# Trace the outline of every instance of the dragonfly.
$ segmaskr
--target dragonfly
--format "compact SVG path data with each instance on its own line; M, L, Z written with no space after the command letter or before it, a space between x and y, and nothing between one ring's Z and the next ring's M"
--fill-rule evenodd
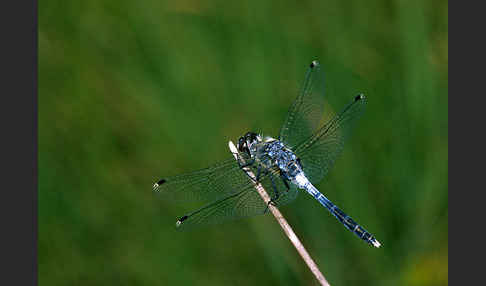
M176 226L180 229L184 229L220 223L225 221L267 213L269 204L279 207L294 201L300 191L305 191L313 197L333 215L342 224L362 240L375 247L381 246L377 239L345 213L315 187L327 174L342 151L345 142L348 138L353 127L362 114L366 104L366 97L361 93L356 96L338 113L325 123L320 125L324 110L324 74L318 61L313 60L308 68L302 86L287 115L277 139L252 132L248 132L238 139L234 156L204 169L161 179L153 185L153 189L161 198L177 203L204 202L200 208L177 219ZM268 203L265 203L256 190L255 183L261 184L271 199ZM251 171L255 176L249 176L245 170Z

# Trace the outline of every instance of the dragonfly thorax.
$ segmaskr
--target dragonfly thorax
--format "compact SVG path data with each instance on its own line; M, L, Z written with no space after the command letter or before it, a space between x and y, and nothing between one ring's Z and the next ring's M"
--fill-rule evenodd
M250 132L239 138L237 146L238 151L247 159L255 159L256 163L266 168L271 169L276 166L280 170L282 175L287 179L291 181L298 173L302 172L302 166L298 157L279 140L269 137L264 138L258 134Z
M279 140L274 139L270 141L264 142L263 154L268 156L271 160L273 164L277 165L284 175L289 179L295 176L302 171L302 167L299 159L296 155Z

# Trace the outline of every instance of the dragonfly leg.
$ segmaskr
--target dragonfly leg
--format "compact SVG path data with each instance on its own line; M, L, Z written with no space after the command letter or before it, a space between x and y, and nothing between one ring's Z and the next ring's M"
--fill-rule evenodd
M269 203L273 203L279 198L280 194L278 190L278 188L277 188L272 176L270 176L271 184L272 182L272 187L274 191L274 195L275 194L273 198L272 197Z
M283 175L281 173L281 176L280 176L286 188L286 192L288 192L290 190L290 186L289 186L287 178Z
M255 160L254 158L249 160L248 162L242 163L242 158L241 160L238 154L238 159L237 161L239 165L240 169L242 169L245 173L250 179L251 180L256 183L258 182L258 176L259 178L258 174L256 178L255 178L249 175L244 169L254 164Z
M240 168L244 168L252 165L255 161L254 157L249 160L245 162L243 158L238 154L237 155L238 159L237 161L240 167Z
M255 181L258 182L260 181L261 170L262 168L260 165L257 170L256 178Z
M270 180L272 184L272 187L274 192L274 196L270 199L264 212L265 213L267 212L270 204L276 206L276 201L279 197L280 195L278 190L276 186L272 176L270 176ZM268 174L268 171L267 172Z

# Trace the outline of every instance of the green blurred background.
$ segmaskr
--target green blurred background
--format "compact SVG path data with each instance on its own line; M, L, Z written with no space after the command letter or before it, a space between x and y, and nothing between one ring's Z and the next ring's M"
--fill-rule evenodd
M329 87L326 99L333 109L340 110L357 92L364 92L368 99L367 109L333 169L318 187L333 201L375 235L384 246L376 250L356 238L310 196L301 194L295 202L281 209L330 283L336 285L448 285L448 1L442 1L132 1L49 1L39 2L39 207L38 272L40 285L312 285L318 284L271 215L261 216L189 232L177 232L174 225L176 218L198 205L175 205L156 199L151 189L156 179L201 168L229 157L227 143L250 130L276 136L311 60L319 59L325 70Z

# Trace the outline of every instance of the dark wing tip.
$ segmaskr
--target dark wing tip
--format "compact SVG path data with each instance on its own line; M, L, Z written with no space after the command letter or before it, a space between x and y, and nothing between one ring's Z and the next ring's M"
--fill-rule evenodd
M155 191L158 191L158 187L162 184L166 182L166 180L164 179L159 180L157 183L156 182L153 186L153 190Z
M359 94L355 97L355 101L357 101L365 99L365 98L364 94L361 93Z
M317 60L313 60L310 65L310 68L314 68L318 66L319 66L319 62Z
M176 223L176 227L179 227L183 222L184 221L189 217L186 215L178 219Z

